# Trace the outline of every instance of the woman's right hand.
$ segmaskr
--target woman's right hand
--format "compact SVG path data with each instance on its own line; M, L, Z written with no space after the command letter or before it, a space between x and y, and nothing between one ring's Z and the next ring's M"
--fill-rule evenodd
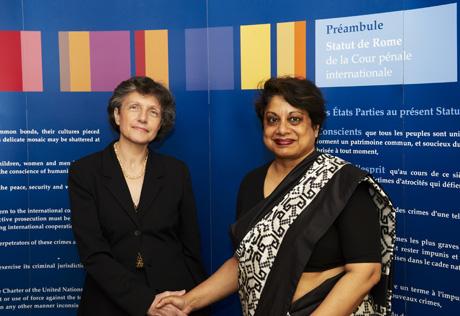
M169 305L172 305L183 312L183 313L188 314L192 311L190 307L187 303L187 301L185 295L179 295L171 294L169 295L165 295L161 297L155 307L159 309L163 308Z
M213 274L207 279L189 291L185 295L171 292L167 293L161 293L161 297L155 307L158 308L162 308L166 306L173 306L182 312L187 314L205 307L235 292L238 288L238 263L236 257L231 257Z
M155 296L154 300L151 305L147 312L147 316L185 316L188 315L180 310L182 309L175 306L173 304L163 304L159 307L158 304L163 298L170 297L175 297L180 298L186 293L185 289L180 291L166 291Z

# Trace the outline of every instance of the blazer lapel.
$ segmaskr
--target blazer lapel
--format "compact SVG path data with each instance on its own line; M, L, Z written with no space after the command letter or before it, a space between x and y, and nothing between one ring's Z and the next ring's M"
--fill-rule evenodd
M135 215L134 207L130 193L119 164L116 158L113 148L113 142L103 151L102 160L102 170L105 180L105 184L115 199L122 207L122 208L136 225L139 226L139 223Z
M147 162L145 175L139 204L138 208L138 212L141 212L141 215L144 215L147 210L149 210L150 206L157 196L162 188L163 181L162 180L164 173L164 165L161 159L161 156L157 154L150 150L149 155Z

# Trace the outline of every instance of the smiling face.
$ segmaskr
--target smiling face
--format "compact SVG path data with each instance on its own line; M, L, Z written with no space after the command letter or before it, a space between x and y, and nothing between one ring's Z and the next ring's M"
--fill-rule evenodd
M135 91L126 95L123 99L120 107L114 109L114 115L115 123L119 126L121 142L128 142L139 145L147 145L154 140L161 126L161 121L162 109L160 104L156 97L152 95L143 95Z
M297 160L302 159L312 152L315 148L315 141L318 136L319 126L312 126L310 118L307 112L301 109L295 107L290 104L281 96L276 95L271 98L264 112L263 123L264 130L263 137L264 142L267 148L272 151L277 159L282 159Z

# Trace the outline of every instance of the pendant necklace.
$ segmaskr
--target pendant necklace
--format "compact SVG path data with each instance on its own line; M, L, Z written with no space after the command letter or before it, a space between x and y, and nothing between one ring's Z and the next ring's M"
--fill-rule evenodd
M140 173L135 175L132 175L127 172L125 167L123 163L119 153L118 143L117 141L114 145L114 149L116 156L117 159L119 163L123 174L125 178L132 180L135 180L140 178L143 176L144 176L146 169L146 165L148 157L148 152L145 156L143 163L142 169Z

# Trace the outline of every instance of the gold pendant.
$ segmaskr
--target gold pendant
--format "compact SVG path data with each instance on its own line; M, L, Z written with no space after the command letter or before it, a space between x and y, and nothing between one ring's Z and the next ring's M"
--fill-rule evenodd
M136 260L136 268L139 269L140 269L144 268L144 262L141 254L138 252Z

